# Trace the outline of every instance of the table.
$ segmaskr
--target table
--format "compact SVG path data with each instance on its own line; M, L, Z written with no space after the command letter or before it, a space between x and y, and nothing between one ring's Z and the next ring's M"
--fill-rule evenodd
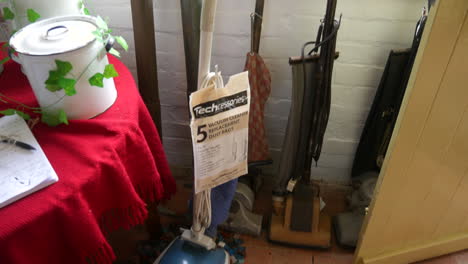
M116 103L107 111L95 118L88 120L70 121L69 125L63 125L54 128L38 123L32 131L49 159L59 178L59 182L26 197L10 205L0 209L0 264L15 264L32 263L36 264L111 263L115 258L114 252L106 240L105 234L119 228L128 228L142 223L147 215L146 203L157 202L170 197L176 189L156 128L139 94L134 81L128 69L117 59L110 57L110 61L121 75L115 79L118 96ZM0 76L0 92L31 106L38 106L27 80L16 63L8 62L4 71ZM0 111L11 107L0 101Z

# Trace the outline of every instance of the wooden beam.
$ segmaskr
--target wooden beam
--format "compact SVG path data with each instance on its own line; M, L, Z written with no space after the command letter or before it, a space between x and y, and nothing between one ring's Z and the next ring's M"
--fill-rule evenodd
M157 127L161 141L162 139L161 110L158 85L156 52L155 33L153 10L153 0L131 0L132 16L134 34L136 58L138 77L138 84L141 95Z

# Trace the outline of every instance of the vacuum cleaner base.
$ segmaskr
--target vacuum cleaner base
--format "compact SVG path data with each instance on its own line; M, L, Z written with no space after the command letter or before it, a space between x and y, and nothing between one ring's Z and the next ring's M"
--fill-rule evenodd
M309 247L326 249L331 246L331 217L325 213L320 211L320 197L314 197L312 202L313 206L313 214L312 218L310 232L306 231L296 231L292 230L291 225L293 215L292 211L293 203L293 198L291 195L286 198L285 211L276 214L272 213L269 232L269 241L293 246L304 247Z
M269 233L269 241L284 244L292 246L305 247L319 248L326 249L330 248L331 244L331 217L321 212L319 227L317 232L303 232L293 231L288 228L284 227L284 217L272 215Z
M196 264L200 263L215 264L229 264L229 255L224 249L218 248L212 250L208 250L200 246L194 244L188 241L184 240L179 237L174 240L157 259L153 264Z

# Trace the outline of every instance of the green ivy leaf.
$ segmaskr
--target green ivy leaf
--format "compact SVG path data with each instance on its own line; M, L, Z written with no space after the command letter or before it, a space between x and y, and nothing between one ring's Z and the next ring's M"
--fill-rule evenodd
M89 83L93 86L95 86L103 88L104 86L103 82L104 76L102 73L96 73L96 74L92 76L89 80Z
M111 78L119 76L119 75L115 69L114 65L113 64L109 64L105 66L104 74L104 78L108 79Z
M46 89L52 92L54 92L62 90L62 88L57 84L53 85L55 84L47 84L46 87Z
M113 48L112 47L109 51L109 53L117 57L120 57L120 52Z
M76 94L75 85L77 81L73 79L70 79L62 77L58 80L58 86L64 89L66 95L68 96L72 96Z
M61 124L69 124L66 114L63 110L59 110L57 114L53 114L45 112L42 113L41 121L46 124L53 127L57 126Z
M5 20L11 20L15 18L15 15L10 8L6 7L4 7L3 10L3 16Z
M55 60L55 62L57 66L57 70L56 71L61 75L59 76L63 77L70 72L73 68L70 62L61 61L59 60Z
M58 81L62 76L58 71L49 71L49 78L45 81L46 87L49 91L54 92L61 90L62 88L59 86Z
M74 79L64 78L73 68L70 62L61 61L59 60L55 60L56 65L58 69L49 72L49 78L45 81L46 87L49 91L54 92L64 89L66 95L71 96L76 94L75 85L77 81Z
M0 65L2 65L9 61L10 59L11 58L7 57L0 60Z
M90 12L88 8L84 8L83 11L85 15L90 15Z
M104 43L104 40L102 31L99 29L96 30L91 33L95 36L96 36L96 38L99 42Z
M81 9L85 6L84 5L83 1L79 1L78 6L79 9Z
M115 39L120 46L126 51L128 51L128 44L125 39L121 36L115 36Z
M15 109L5 109L7 110L0 111L0 114L2 114L6 116L14 115L16 113Z
M58 126L60 123L58 116L44 112L41 117L41 121L46 124L53 127Z
M58 120L62 123L67 125L69 124L67 116L64 110L60 109L62 110L59 110L58 116Z
M14 109L5 109L7 110L0 111L0 114L2 114L6 116L10 116L16 114L22 118L26 120L29 120L30 118L31 117L27 114L21 111Z
M27 114L21 111L16 110L16 112L15 110L16 114L25 120L29 120L31 119L30 115Z
M109 29L107 24L99 15L96 20L96 23L98 27L99 28L108 31L106 30L110 30Z
M41 16L36 11L32 9L27 9L27 13L28 21L32 23L37 21Z

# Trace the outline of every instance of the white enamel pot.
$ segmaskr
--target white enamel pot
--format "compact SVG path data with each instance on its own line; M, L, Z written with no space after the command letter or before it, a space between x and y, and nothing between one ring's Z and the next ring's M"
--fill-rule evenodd
M79 15L83 15L83 7L80 0L10 0L10 6L12 7L15 17L13 23L14 30L18 30L31 23L28 19L27 12L28 8L33 10L40 15L40 20L60 16Z
M26 26L13 35L10 41L10 46L18 53L18 57L35 95L42 110L51 113L56 113L60 110L64 110L67 115L68 119L88 119L96 116L108 109L116 101L117 95L113 78L108 79L104 78L104 88L93 86L87 81L97 73L103 73L106 65L108 64L107 51L112 47L113 43L111 39L105 44L97 40L93 33L97 29L96 18L89 16L63 16L44 20ZM63 90L52 92L46 88L45 82L49 77L49 72L57 70L56 60L70 62L74 68L64 77L78 80L75 86L76 94L72 96L66 96Z

